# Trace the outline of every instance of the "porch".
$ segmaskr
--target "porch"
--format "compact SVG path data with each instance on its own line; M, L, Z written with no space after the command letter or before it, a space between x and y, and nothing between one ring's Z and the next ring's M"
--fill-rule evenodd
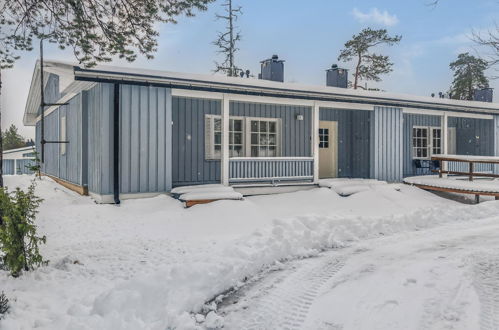
M407 110L404 113L404 177L421 176L430 175L439 170L455 172L468 172L468 164L457 161L444 161L440 167L439 161L432 161L432 157L441 154L463 156L483 156L487 157L496 155L498 126L498 119L492 115L450 112L423 113ZM499 166L489 163L476 163L474 170L479 173L498 173Z

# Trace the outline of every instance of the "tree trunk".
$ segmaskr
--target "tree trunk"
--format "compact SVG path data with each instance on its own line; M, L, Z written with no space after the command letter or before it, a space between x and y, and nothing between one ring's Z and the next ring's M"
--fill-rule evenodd
M358 87L358 78L361 62L361 56L362 55L358 54L358 62L356 67L355 76L354 85L354 89L357 89Z
M230 39L229 60L230 72L230 76L235 76L234 67L234 46L233 25L233 17L232 4L232 0L229 0L229 25Z

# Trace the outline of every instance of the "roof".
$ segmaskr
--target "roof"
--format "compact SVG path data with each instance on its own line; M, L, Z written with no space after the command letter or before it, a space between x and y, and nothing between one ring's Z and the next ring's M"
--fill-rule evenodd
M499 114L499 104L476 101L467 101L435 98L426 96L419 96L378 91L369 91L320 86L303 85L294 83L286 83L248 78L229 77L218 75L204 75L134 68L100 65L89 69L77 64L60 61L45 61L45 71L59 75L61 83L59 89L63 95L62 99L67 100L82 90L87 89L97 82L105 82L162 86L176 88L204 90L231 93L282 97L299 99L336 101L427 109L460 111L478 113ZM39 65L37 61L25 110L24 121L25 125L34 125L39 106Z
M18 153L27 151L31 151L35 149L35 146L29 146L25 147L13 149L5 150L3 152L4 155L9 154Z

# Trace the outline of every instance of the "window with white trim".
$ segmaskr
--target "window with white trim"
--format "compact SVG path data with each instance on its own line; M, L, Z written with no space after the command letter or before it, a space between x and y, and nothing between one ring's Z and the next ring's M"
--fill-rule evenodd
M234 117L229 117L229 157L277 157L280 153L280 144L279 119L275 118ZM205 158L209 160L221 159L222 147L222 120L220 115L205 115Z
M412 132L412 141L413 159L429 159L431 155L438 154L442 154L442 136L440 127L428 127L414 126Z
M441 128L431 128L432 146L432 155L439 154L443 153L442 152L442 143Z
M220 116L214 115L206 115L205 122L205 158L209 160L221 159L222 145L222 121ZM229 119L229 157L244 157L244 119L239 117L234 117Z
M249 118L250 124L250 132L251 136L250 143L251 157L278 157L278 119L262 118Z
M60 121L60 141L66 141L66 116L61 116ZM60 151L61 155L65 155L66 153L66 143L61 143L60 146Z

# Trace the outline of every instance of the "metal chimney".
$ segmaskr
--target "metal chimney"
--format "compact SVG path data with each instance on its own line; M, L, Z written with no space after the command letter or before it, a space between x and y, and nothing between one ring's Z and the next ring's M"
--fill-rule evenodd
M481 89L475 89L473 95L473 99L474 101L489 102L493 102L493 89L491 88L483 88Z
M269 59L261 61L261 72L258 77L259 79L266 80L276 81L280 82L284 82L284 60L279 60L278 55L274 55Z
M348 86L348 71L347 69L339 68L337 64L333 64L331 68L327 70L326 69L327 74L326 79L326 85L332 87L347 88Z

